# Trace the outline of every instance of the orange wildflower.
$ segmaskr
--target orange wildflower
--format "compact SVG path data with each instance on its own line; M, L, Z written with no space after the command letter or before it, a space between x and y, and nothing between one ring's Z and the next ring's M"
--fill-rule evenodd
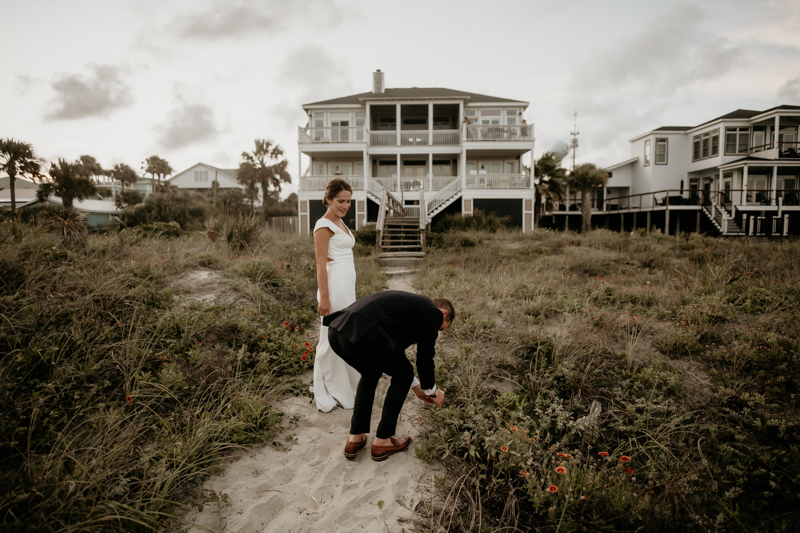
M551 493L555 493L558 491L558 487L554 485L550 485L547 490Z
M566 473L566 469L564 467L560 466L555 469L556 474L557 473L560 474L564 474Z
M506 446L501 446L501 448L500 448L502 452L508 452L509 448Z
M604 451L601 451L597 453L602 457L606 457L609 456L609 453Z
M528 476L528 473L524 470L520 470L519 474L522 476Z
M518 431L518 428L516 426L512 425L510 425L510 429L513 433L514 432Z
M624 456L620 457L620 462L626 463L632 460L631 459L631 458L627 456Z

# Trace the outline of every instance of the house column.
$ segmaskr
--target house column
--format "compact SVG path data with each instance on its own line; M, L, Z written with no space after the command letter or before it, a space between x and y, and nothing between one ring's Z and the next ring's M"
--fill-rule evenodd
M428 132L429 136L428 141L428 145L433 145L433 104L429 102L428 107Z
M363 155L363 166L364 188L368 191L367 180L371 176L371 165L369 165L369 160L370 162L368 151L364 148Z
M780 152L780 148L778 144L779 140L780 120L780 116L776 115L774 122L774 129L773 140L774 142L773 147L778 149Z
M399 146L401 145L401 134L400 136L401 128L401 104L397 103L396 106L396 145ZM398 177L399 175L399 164L398 166ZM399 154L398 156L398 162L399 160Z
M459 104L459 119L458 117L459 122L458 126L459 132L459 137L461 141L465 140L465 133L466 129L463 123L465 116L464 105L464 101L460 99Z
M396 183L398 195L402 192L400 179L401 171L401 157L399 152L396 157L397 165Z
M748 172L748 166L744 164L742 175L742 189L740 201L741 201L741 205L746 205L747 188Z
M466 149L462 147L460 158L460 167L459 172L461 176L462 186L462 190L466 188Z
M431 191L433 191L433 186L432 181L433 175L432 168L433 154L429 152L428 165L428 185L427 189Z
M778 169L777 165L773 166L772 181L772 186L771 188L772 192L770 205L776 205L776 198L778 173Z
M365 141L369 146L370 141L368 133L371 128L371 112L370 103L368 102L366 103L365 122ZM365 177L367 174L365 169L365 171Z

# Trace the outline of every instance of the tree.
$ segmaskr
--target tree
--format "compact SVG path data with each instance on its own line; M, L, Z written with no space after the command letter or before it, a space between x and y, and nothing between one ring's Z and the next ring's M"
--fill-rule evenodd
M155 177L158 176L160 185L164 178L164 177L173 173L173 170L169 163L165 160L156 155L154 155L149 157L143 162L142 167L145 173L151 174L151 183L154 192L156 190L155 185Z
M563 198L564 192L563 185L567 174L566 169L560 168L560 161L553 152L546 152L534 163L534 215L535 225L538 225L542 210L541 205L541 199L544 198L546 202L553 200L559 201Z
M243 152L237 178L247 188L249 184L255 182L261 186L264 201L262 205L262 214L266 219L267 207L267 199L271 191L280 192L283 183L291 183L291 177L287 169L288 161L283 158L284 152L282 148L271 140L256 139L254 152Z
M580 191L581 195L582 231L584 233L591 231L591 202L593 189L605 185L609 177L608 173L600 169L595 165L591 163L585 163L575 167L573 171L567 176L567 185Z
M138 180L138 176L133 168L126 164L123 163L115 165L109 174L112 179L119 181L121 185L122 193L126 192L124 187L128 184L135 184Z
M41 177L41 165L44 161L34 154L31 144L23 142L10 138L0 139L0 170L4 171L8 174L10 183L11 210L12 214L16 212L15 181L17 176L23 177L28 176L34 179Z
M83 155L78 158L78 162L80 163L89 174L92 177L105 175L105 171L93 156L87 155Z
M71 209L75 199L84 200L96 193L97 186L92 179L91 171L78 160L74 162L69 162L59 157L58 162L51 164L49 173L51 177L39 177L40 185L37 195L38 201L44 201L52 195L60 197L65 208Z

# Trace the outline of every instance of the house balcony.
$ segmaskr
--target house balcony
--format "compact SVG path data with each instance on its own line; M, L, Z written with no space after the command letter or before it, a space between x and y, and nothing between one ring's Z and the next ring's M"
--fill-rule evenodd
M341 178L347 181L354 190L363 190L367 182L376 182L385 189L392 192L404 191L405 192L421 190L430 191L440 191L455 180L462 180L461 176L389 177L373 177L367 180L362 176L327 175L329 176L302 176L300 182L300 191L324 191L329 181L335 178ZM530 175L522 174L471 174L466 176L466 189L529 189L531 184Z
M531 125L466 125L465 136L465 141L476 142L506 142L533 141L533 133Z
M529 142L533 140L532 127L527 125L466 125L465 128L449 130L401 130L371 131L362 126L352 127L298 127L298 142L302 144L323 145L336 145L358 143L366 143L370 146L379 147L410 146L460 146L464 141L477 142Z
M749 149L750 156L766 159L773 159L784 158L793 159L800 158L800 143L796 142L780 141L776 143L769 143L757 146L754 146Z

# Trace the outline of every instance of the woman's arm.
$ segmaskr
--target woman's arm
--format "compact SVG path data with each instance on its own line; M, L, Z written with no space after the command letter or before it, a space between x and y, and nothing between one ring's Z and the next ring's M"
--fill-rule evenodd
M328 285L327 267L329 242L334 232L328 228L321 228L314 233L315 252L318 286L320 294L318 313L322 316L327 316L330 312L330 305Z

